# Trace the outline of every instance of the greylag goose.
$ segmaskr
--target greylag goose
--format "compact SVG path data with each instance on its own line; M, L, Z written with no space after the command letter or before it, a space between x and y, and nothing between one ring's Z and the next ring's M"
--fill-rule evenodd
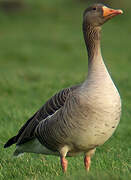
M122 10L117 10L111 9L101 4L96 4L91 6L84 11L83 20L83 30L85 42L88 53L88 75L86 80L82 84L74 86L70 88L63 89L48 100L22 127L19 131L17 135L8 140L4 146L5 148L11 146L12 144L16 144L16 149L14 153L15 156L25 152L30 153L37 153L51 155L56 155L60 156L61 165L64 172L67 170L67 163L66 156L74 156L83 153L84 155L84 163L86 170L89 170L91 161L91 157L94 153L97 146L104 144L112 135L116 128L119 122L121 113L121 101L120 96L109 74L105 65L101 54L100 43L100 37L101 27L106 21L119 14L123 14Z

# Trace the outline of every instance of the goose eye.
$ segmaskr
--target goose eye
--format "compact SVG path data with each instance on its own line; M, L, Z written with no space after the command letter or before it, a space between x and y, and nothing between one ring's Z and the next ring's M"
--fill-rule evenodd
M95 8L91 9L95 11L96 9L96 7L93 7Z

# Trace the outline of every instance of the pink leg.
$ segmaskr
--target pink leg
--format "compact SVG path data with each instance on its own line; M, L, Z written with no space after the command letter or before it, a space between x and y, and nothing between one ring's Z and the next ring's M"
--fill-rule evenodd
M66 157L61 157L61 164L63 172L66 172L67 170L68 161L64 158Z
M91 160L90 156L85 156L84 160L84 164L87 171L89 171L90 166L91 162Z

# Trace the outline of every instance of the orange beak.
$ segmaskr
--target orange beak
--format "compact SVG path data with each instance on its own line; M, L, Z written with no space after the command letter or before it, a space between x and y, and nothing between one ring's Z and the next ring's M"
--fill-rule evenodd
M122 14L123 14L123 11L121 10L116 10L109 8L105 6L101 7L103 8L103 17L107 19L109 19L117 15Z

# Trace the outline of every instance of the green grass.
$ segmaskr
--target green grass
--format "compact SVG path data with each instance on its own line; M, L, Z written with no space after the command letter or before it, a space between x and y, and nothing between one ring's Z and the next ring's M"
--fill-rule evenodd
M33 2L28 0L26 8L20 12L6 13L0 10L0 104L1 102L0 112L0 180L6 180L17 179L21 180L50 179L69 179L73 180L86 179L94 180L99 179L127 180L131 178L131 127L130 123L131 111L131 78L130 74L131 66L131 41L130 30L131 26L130 22L131 16L129 5L129 1L125 1L124 8L125 14L115 18L104 25L102 36L102 46L103 56L114 81L119 89L122 98L123 110L121 121L117 130L110 140L99 148L98 147L95 155L92 159L91 171L86 175L84 168L82 156L72 158L68 158L69 162L68 171L66 175L62 173L58 157L30 154L26 154L18 158L12 158L12 154L15 148L15 145L8 149L3 149L3 145L11 136L15 135L23 123L37 110L41 107L48 98L61 89L81 82L86 78L88 68L87 65L87 55L83 39L81 27L83 10L87 7L87 3L82 3L78 0L49 0ZM122 5L115 4L115 7L122 8Z

